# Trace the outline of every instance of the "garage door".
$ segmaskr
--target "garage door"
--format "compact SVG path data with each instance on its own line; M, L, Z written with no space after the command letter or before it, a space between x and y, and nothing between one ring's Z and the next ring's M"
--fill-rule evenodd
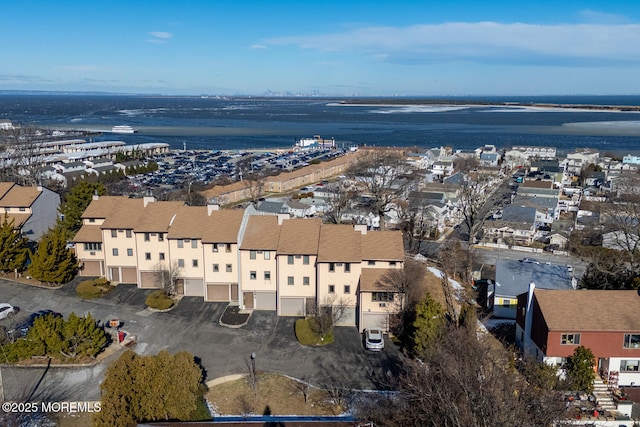
M276 310L276 292L256 292L256 303L255 310Z
M123 267L121 268L122 276L122 282L125 283L137 283L137 271L135 267Z
M280 316L305 316L305 298L280 298Z
M158 278L158 272L140 272L140 282L139 286L142 288L159 288L160 284Z
M388 331L388 314L384 313L363 313L362 318L362 323L360 326L360 330L362 331L369 328L379 328L385 331Z
M354 307L346 307L343 314L340 319L339 318L335 324L338 326L355 326L356 324L356 308Z
M225 302L229 301L230 291L230 284L207 284L207 290L206 301L214 301Z
M82 270L80 272L80 276L101 276L104 274L101 265L101 261L84 261Z
M204 288L202 279L184 279L184 296L200 296L204 297Z

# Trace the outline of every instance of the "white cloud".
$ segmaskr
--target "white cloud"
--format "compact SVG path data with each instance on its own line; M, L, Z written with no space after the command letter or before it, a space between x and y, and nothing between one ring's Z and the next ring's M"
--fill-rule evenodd
M254 44L249 47L252 49L268 49L268 47L264 45L260 44Z
M519 23L506 24L493 22L447 23L432 25L415 25L407 27L367 27L340 33L308 35L276 38L266 41L266 45L294 45L304 49L341 52L360 52L382 61L395 62L446 62L453 61L547 63L577 64L586 62L609 61L640 61L640 24L613 25L599 24L577 24L539 25Z
M165 43L174 36L173 35L173 34L169 32L150 32L149 34L154 37L150 39L147 39L147 42L154 43Z
M153 36L154 37L162 39L168 39L172 38L173 34L168 32L150 32L149 34Z
M623 15L611 14L598 11L590 10L584 10L579 13L580 18L585 22L593 23L620 24L627 24L632 22L627 17Z

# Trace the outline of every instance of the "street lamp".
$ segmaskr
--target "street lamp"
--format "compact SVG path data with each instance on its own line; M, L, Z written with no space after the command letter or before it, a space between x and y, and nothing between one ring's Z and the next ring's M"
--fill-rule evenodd
M256 371L255 365L256 361L256 353L254 352L252 352L250 357L251 359L251 363L252 375L255 379Z

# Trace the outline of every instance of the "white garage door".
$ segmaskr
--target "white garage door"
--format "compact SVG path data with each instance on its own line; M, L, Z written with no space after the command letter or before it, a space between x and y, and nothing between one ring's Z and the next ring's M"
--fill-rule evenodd
M204 288L202 279L184 279L184 296L200 296L204 297Z
M276 310L276 292L256 292L256 299L255 310Z
M363 313L362 318L362 323L359 330L364 331L364 329L375 328L379 328L385 331L388 331L388 314L384 313L381 314L377 313Z
M305 298L280 298L280 316L305 316Z
M157 272L140 272L140 288L158 288L162 285L159 280Z
M336 326L356 326L356 311L355 307L346 307L343 314L340 319L335 322Z

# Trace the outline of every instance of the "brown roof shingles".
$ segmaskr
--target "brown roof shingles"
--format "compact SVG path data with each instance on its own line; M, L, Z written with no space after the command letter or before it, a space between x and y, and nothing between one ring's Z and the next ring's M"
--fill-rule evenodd
M318 241L322 220L317 217L312 219L290 219L283 221L281 228L280 237L278 245L278 254L289 255L314 255L318 253Z
M280 231L280 227L278 224L278 218L275 216L263 216L251 215L248 220L246 229L240 249L249 250L277 250Z
M222 210L212 211L210 215L206 218L204 233L202 239L204 243L237 243L239 230L244 216L244 211L239 209L220 209Z
M76 234L73 240L75 242L83 243L86 242L102 242L102 231L99 225L83 225L80 229Z
M0 182L0 200L12 187L16 185L15 183L9 182Z
M553 290L535 289L534 294L550 331L640 331L640 296L636 290Z
M185 207L183 202L175 201L167 201L165 202L154 202L148 203L146 207L143 208L143 214L139 217L138 221L134 226L134 232L167 232L172 219L181 208Z
M320 237L318 247L318 262L362 262L361 247L361 233L354 230L353 226L340 224L322 224L320 231Z
M0 200L0 206L11 207L30 207L40 194L43 192L36 187L23 187L18 185L14 185L4 194Z
M404 260L404 243L401 231L375 231L362 235L362 260L369 260L401 261Z
M360 292L375 292L380 291L393 292L393 289L384 285L382 279L389 271L393 271L395 269L369 268L362 268L361 272L360 281Z

